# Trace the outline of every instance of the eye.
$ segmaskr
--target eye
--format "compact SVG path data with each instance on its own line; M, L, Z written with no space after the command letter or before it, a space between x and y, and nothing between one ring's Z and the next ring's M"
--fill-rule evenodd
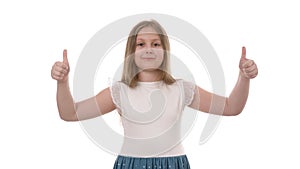
M161 46L161 44L159 43L154 43L154 46L157 47Z
M137 46L141 47L144 46L144 43L137 43Z

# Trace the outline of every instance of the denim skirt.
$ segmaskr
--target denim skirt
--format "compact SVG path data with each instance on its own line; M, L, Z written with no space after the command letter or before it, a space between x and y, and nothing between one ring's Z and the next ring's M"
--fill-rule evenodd
M114 164L114 168L112 169L190 169L190 166L186 155L175 156L165 157L151 157L147 158L143 157L134 157L118 155L118 156Z

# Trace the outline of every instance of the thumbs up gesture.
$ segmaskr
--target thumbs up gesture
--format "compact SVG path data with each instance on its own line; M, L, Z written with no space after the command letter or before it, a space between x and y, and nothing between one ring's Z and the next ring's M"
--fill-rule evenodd
M241 73L243 76L249 79L252 79L256 77L258 73L258 69L256 64L253 60L249 59L246 58L246 49L244 46L242 49L242 54L240 59L239 66Z
M63 52L63 61L61 62L59 61L55 62L53 66L52 67L51 73L51 77L59 82L66 82L68 79L69 68L69 64L67 56L67 51L66 48Z

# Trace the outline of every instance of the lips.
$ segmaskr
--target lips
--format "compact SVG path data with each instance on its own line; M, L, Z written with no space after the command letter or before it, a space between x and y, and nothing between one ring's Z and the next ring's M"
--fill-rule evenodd
M142 55L141 58L144 59L154 59L157 58L153 55Z

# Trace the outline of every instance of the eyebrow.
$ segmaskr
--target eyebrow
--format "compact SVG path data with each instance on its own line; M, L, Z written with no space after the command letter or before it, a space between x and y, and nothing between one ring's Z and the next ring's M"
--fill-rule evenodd
M160 39L156 38L154 39L149 39L152 41L158 41L156 40L161 41ZM136 40L138 41L139 40L146 40L142 38L137 38Z

